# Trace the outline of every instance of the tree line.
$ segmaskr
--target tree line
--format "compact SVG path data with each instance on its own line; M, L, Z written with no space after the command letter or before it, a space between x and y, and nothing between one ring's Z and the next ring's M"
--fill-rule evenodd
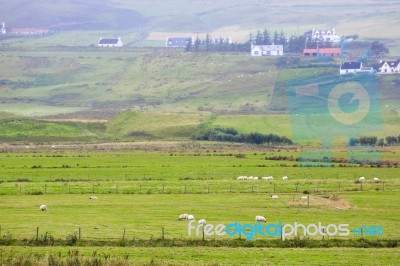
M400 135L398 136L386 136L388 137L378 139L378 137L374 136L367 137L351 138L349 141L349 145L352 146L358 146L356 145L365 146L389 146L400 145Z
M295 36L293 35L288 38L282 29L279 33L276 29L273 33L266 28L262 31L258 30L254 36L251 32L247 41L242 43L224 43L222 38L213 38L208 32L204 39L200 39L198 35L193 42L188 42L188 43L185 49L187 52L216 51L222 51L249 52L252 44L257 45L283 45L284 51L292 53L302 53L304 48L317 48L317 44L319 48L327 47L331 47L334 45L330 42L315 42L307 41L305 35ZM213 42L212 40L217 40L217 42Z
M236 129L232 128L226 128L216 127L214 128L210 128L197 133L191 137L195 140L220 141L231 142L246 143L257 144L280 145L291 145L294 143L288 138L283 136L279 136L274 134L262 134L257 132L253 132L248 134L239 133Z

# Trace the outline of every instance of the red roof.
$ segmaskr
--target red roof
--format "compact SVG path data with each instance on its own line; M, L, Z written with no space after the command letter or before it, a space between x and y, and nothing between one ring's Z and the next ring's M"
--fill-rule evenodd
M340 54L341 52L341 48L319 48L319 54ZM303 53L306 54L306 53L309 54L318 53L318 49L304 49Z

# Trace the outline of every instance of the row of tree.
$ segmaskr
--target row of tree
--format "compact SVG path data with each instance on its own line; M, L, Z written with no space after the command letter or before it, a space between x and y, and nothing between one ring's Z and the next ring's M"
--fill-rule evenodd
M225 128L215 127L217 128L212 128L199 132L192 136L192 139L198 140L217 141L233 142L246 143L257 144L280 145L291 145L294 143L288 138L283 136L279 136L274 134L262 134L257 132L246 134L241 134L236 130L232 128Z
M214 38L214 40L208 32L203 40L198 37L192 42L188 43L185 50L189 52L210 51L228 51L245 52L249 52L252 44L257 45L283 45L285 52L296 53L302 53L304 48L317 48L317 46L321 48L326 47L331 47L334 45L329 42L324 43L322 42L306 42L306 39L304 35L296 36L292 36L288 39L283 31L279 33L276 29L272 34L266 27L263 32L258 31L254 37L250 32L248 41L243 43L225 43L223 38Z
M400 145L400 135L398 136L387 136L386 138L382 138L378 139L379 138L375 136L367 137L351 138L349 141L349 145L352 146L360 145L363 146L389 146Z

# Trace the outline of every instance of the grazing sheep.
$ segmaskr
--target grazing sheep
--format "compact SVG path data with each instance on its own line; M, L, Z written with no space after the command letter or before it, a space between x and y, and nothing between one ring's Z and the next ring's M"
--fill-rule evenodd
M282 179L284 181L288 180L288 177L287 176L283 176Z
M187 218L187 220L195 220L195 217L192 215L188 215Z
M378 177L374 177L373 180L373 181L377 183L378 182L380 181Z
M201 219L198 221L198 225L203 226L205 226L207 224L205 219Z
M99 199L98 198L97 196L92 196L88 199L95 200Z
M248 179L249 180L253 180L255 178L253 176L249 176Z
M307 199L309 197L307 196L301 196L300 199Z
M237 180L246 180L247 178L247 176L241 176L237 177Z
M43 211L47 211L47 205L42 205L44 204L40 205L40 210Z
M273 199L278 199L279 198L278 195L271 195L270 197Z
M178 220L187 220L189 215L187 214L180 214Z
M359 178L359 182L361 183L365 182L365 176L364 178L363 176Z
M262 180L271 181L273 180L273 176L266 176L268 177L263 177L261 178Z
M255 180L256 180L260 179L257 177L252 178Z
M255 218L255 221L258 222L266 222L266 218L262 216L257 215Z

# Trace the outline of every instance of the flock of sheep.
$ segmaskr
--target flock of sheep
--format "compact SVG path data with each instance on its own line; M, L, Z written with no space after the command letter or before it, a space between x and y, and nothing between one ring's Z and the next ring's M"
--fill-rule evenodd
M363 176L359 178L359 182L362 183L364 183L366 179L365 180L365 176L364 178ZM373 180L376 184L377 183L381 180L377 177L374 177Z
M179 215L178 220L184 220L195 221L195 217L193 215L189 214L185 214L187 213ZM200 219L198 222L199 225L204 226L206 225L206 220L204 219Z
M274 179L273 176L268 176L260 177L260 178L256 176L240 176L235 179L237 180L261 180L272 181ZM288 177L287 176L283 176L282 179L284 181L288 180Z

